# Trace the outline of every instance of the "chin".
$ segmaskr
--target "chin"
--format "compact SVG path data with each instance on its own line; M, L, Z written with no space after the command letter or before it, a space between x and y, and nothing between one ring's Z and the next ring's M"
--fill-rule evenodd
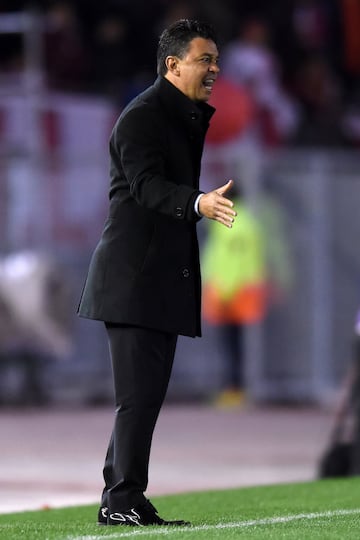
M197 101L206 102L210 99L211 95L212 94L204 94L200 97L199 97Z

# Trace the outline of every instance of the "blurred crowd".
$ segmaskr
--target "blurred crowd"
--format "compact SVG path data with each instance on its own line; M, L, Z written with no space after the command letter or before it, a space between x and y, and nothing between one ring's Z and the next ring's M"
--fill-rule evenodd
M106 96L121 106L155 79L155 54L158 37L163 27L173 20L183 17L197 17L212 22L217 29L220 44L222 76L225 81L239 90L247 105L247 115L255 107L262 126L264 141L270 145L284 143L308 146L354 146L360 143L360 2L356 0L244 0L200 0L196 2L185 0L104 0L100 3L93 0L41 0L30 2L18 0L0 0L0 14L17 11L32 7L42 14L45 74L48 87L57 90ZM3 74L21 69L24 59L21 35L2 33L0 37L0 69Z

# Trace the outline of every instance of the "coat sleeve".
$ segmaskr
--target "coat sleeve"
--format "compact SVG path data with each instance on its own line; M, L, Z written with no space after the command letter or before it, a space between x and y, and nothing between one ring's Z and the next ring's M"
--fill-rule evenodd
M167 169L167 151L166 132L154 109L142 107L131 109L120 121L115 128L110 143L110 151L113 157L118 161L130 187L130 192L139 205L167 215L177 220L196 221L200 218L195 211L194 206L197 196L202 192L188 185L172 182L171 173ZM182 157L178 156L180 167Z

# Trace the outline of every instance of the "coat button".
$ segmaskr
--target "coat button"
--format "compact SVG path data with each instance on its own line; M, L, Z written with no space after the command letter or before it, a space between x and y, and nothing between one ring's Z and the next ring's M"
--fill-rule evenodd
M183 209L181 207L177 207L175 210L175 213L176 217L181 218L183 215Z
M182 274L184 278L188 278L190 276L190 272L188 268L184 268L182 271Z

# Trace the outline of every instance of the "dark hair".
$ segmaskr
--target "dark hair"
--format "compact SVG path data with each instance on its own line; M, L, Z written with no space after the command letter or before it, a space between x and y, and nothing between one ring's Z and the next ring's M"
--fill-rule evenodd
M211 40L215 43L217 42L216 34L213 28L210 24L204 22L200 22L196 20L182 19L175 22L163 31L159 39L157 53L157 71L159 75L164 76L167 72L165 61L168 56L175 56L182 58L186 55L190 43L194 38L199 37Z

